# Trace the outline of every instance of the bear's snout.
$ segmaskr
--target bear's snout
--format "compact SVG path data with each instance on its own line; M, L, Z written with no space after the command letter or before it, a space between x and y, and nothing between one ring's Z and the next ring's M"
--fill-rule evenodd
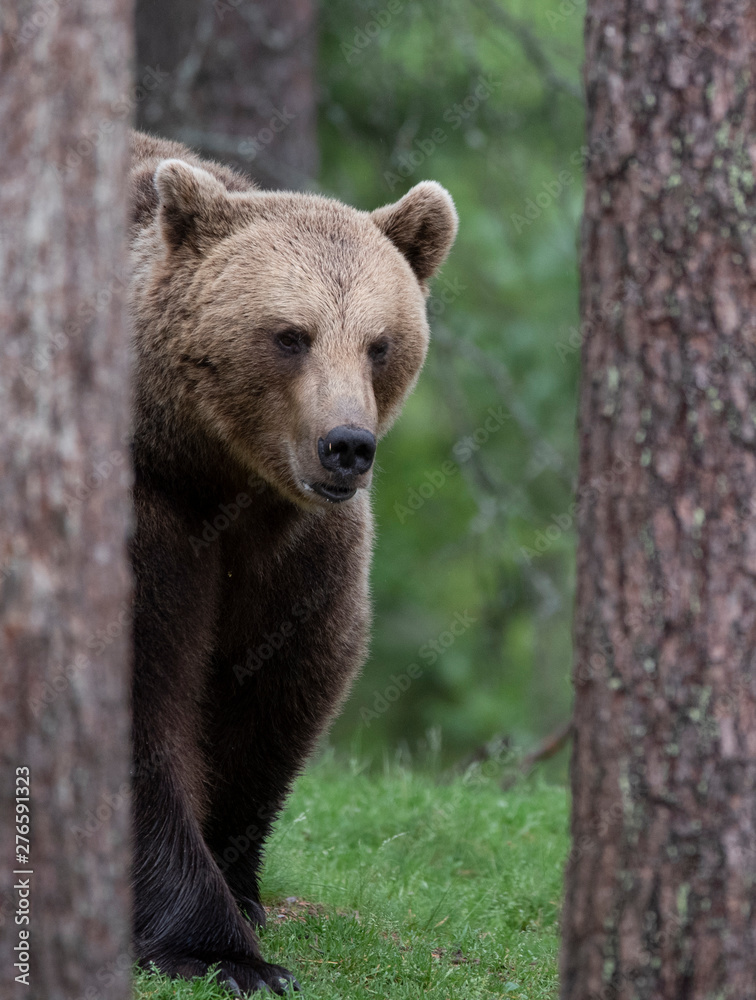
M377 444L375 435L364 427L342 424L331 429L325 436L317 439L317 451L321 469L326 471L328 475L316 472L308 461L303 462L302 468L310 470L308 478L299 478L300 485L306 494L313 492L331 503L339 503L351 499L359 489L368 487ZM312 450L308 448L308 459L314 458Z
M376 437L366 429L341 425L332 429L326 436L318 440L318 453L322 465L326 470L345 476L356 477L365 473L371 468L376 450Z

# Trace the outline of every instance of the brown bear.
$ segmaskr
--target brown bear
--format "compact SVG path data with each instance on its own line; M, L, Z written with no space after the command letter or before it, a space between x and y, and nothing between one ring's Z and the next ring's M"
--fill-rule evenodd
M377 440L388 430L418 376L428 345L425 284L443 262L454 239L458 220L450 196L435 182L421 182L395 203L368 214L316 195L257 190L249 180L170 142L135 133L133 140L131 245L135 388L133 445L135 526L131 550L136 583L134 642L135 943L139 962L188 979L218 966L218 979L236 996L267 988L281 994L296 984L290 971L263 961L253 926L265 923L258 882L264 841L293 781L341 704L365 656L370 615L368 581L372 534L369 488Z

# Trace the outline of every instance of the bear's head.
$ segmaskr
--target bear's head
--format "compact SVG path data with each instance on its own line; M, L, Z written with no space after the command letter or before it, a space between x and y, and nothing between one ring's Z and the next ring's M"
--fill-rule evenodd
M421 182L395 203L368 214L315 195L248 190L232 192L210 172L179 159L163 160L155 172L162 265L155 295L165 296L167 315L179 304L182 321L167 332L182 406L191 409L204 428L243 464L301 507L349 500L358 489L369 486L377 440L387 431L417 378L427 350L429 335L426 313L427 282L447 256L456 233L457 217L450 195L436 182Z

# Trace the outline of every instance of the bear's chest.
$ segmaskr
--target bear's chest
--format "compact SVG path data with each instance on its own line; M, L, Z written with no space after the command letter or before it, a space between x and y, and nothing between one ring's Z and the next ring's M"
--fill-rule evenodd
M345 517L335 510L332 518L320 516L282 525L256 516L253 510L223 534L219 563L220 580L217 628L217 648L221 658L232 666L242 662L245 670L256 670L264 663L275 661L279 668L304 662L318 649L320 658L343 658L345 646L363 645L369 619L368 578L371 542L371 528L368 508Z

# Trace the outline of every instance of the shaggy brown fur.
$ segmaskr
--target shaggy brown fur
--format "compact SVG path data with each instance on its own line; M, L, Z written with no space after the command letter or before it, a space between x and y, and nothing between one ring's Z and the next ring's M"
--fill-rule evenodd
M136 530L132 548L136 582L134 709L135 780L135 937L139 959L172 975L192 977L219 963L219 978L233 991L282 990L292 974L263 960L251 924L265 921L257 884L263 843L296 775L342 702L365 656L369 622L368 579L372 534L368 491L375 440L387 431L419 373L428 342L424 283L445 259L456 232L456 215L449 195L432 181L419 184L397 203L368 214L313 195L261 192L229 169L200 160L182 146L136 133L133 142L132 194L133 318L135 341L134 445Z

